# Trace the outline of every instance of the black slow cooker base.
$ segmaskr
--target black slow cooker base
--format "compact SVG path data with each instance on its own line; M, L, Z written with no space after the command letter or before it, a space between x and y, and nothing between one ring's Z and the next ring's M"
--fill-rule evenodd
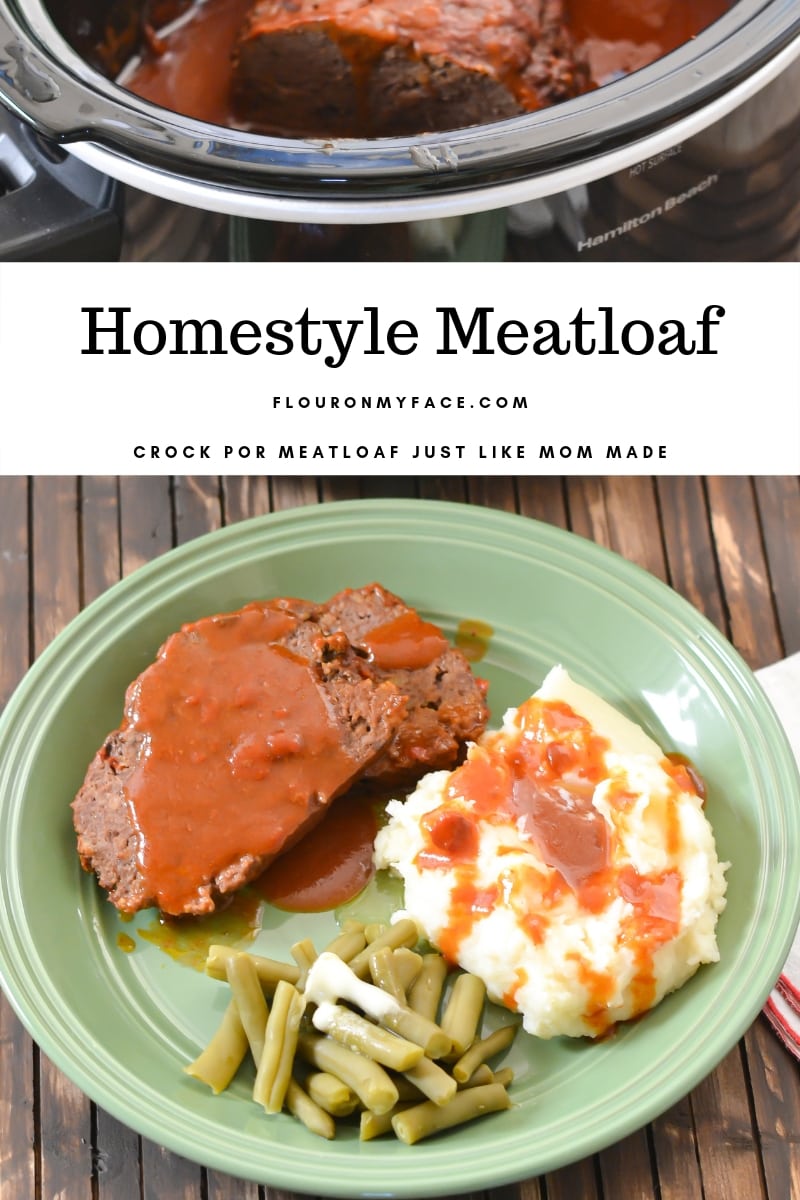
M122 235L122 189L114 180L86 166L54 144L40 137L0 106L0 261L112 261L119 257Z

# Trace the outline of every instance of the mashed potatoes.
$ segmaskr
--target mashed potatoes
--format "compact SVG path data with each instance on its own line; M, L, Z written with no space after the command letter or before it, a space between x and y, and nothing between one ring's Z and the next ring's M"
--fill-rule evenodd
M687 980L701 964L718 960L715 925L724 905L725 879L695 780L685 766L671 762L642 730L556 667L535 695L505 716L502 730L484 735L458 770L427 775L406 802L391 801L388 825L379 832L375 845L375 863L401 874L405 884L405 910L445 956L485 979L490 998L522 1014L524 1029L538 1037L600 1035L617 1022L646 1011Z

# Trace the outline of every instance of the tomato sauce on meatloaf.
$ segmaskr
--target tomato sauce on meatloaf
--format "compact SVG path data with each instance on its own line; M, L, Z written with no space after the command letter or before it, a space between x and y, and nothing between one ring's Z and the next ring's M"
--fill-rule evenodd
M433 766L453 765L487 721L483 685L472 676L467 662L438 629L376 583L367 588L344 591L323 606L294 598L252 603L233 613L213 615L185 625L165 641L156 659L127 689L123 721L96 753L72 808L82 866L95 873L114 904L125 912L156 904L167 915L212 912L220 898L242 887L313 828L336 798L364 778L383 787L415 779Z

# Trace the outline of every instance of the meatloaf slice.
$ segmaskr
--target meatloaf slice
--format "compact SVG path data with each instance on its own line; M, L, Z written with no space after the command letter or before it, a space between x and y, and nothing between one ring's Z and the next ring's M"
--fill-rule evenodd
M403 718L406 703L394 683L371 674L340 632L322 632L309 603L284 601L249 605L235 613L210 617L185 626L164 643L156 660L127 689L123 725L111 733L93 759L72 808L80 858L120 910L131 912L153 904L170 915L212 912L219 898L243 886L314 825L334 797L345 790L386 747Z
M485 682L475 677L463 652L451 646L438 626L422 620L417 612L378 583L358 589L345 589L329 600L319 622L326 631L341 630L350 642L366 656L367 664L376 681L392 683L407 699L405 717L385 750L365 769L363 778L386 788L412 784L428 771L453 768L464 755L467 743L482 734L488 717Z
M563 0L255 0L234 51L232 92L238 119L256 130L286 136L395 136L458 128L497 121L577 95L589 83L586 68L577 61L565 21Z

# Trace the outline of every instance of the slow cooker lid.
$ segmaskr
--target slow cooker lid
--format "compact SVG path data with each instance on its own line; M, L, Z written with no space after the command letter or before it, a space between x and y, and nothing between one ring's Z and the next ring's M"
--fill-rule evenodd
M555 107L494 124L408 138L305 140L271 138L205 124L156 107L119 87L85 62L65 40L39 0L0 0L0 99L47 136L71 145L82 158L107 161L109 172L123 178L141 168L215 188L268 193L277 199L342 204L424 200L429 196L499 190L542 176L548 177L621 150L707 107L752 77L777 54L800 39L800 10L794 0L738 0L731 10L692 41L637 72Z

